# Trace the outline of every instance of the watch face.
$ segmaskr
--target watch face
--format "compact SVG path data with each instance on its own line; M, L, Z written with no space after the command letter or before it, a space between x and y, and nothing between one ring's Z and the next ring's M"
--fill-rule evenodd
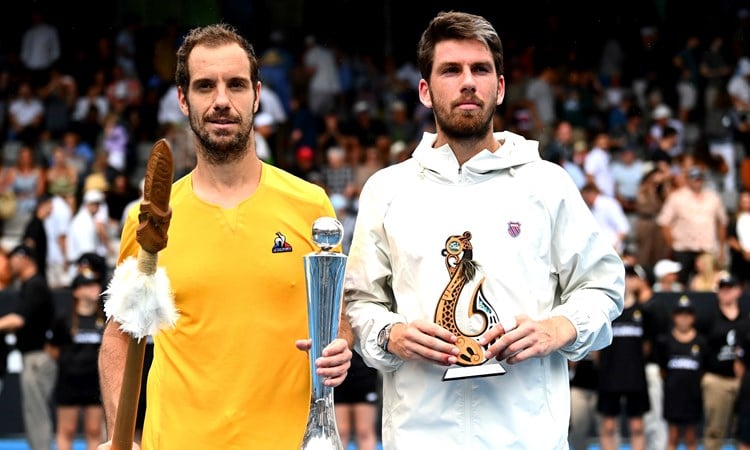
M378 346L382 348L384 346L386 337L386 328L384 328L380 330L380 331L377 338L377 342Z

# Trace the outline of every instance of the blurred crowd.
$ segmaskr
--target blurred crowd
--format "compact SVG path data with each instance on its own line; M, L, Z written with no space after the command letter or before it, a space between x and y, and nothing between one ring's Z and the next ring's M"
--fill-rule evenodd
M495 129L512 131L538 141L542 158L565 167L628 267L654 291L719 293L722 279L741 289L750 288L750 10L739 8L724 28L690 31L678 46L663 36L658 25L641 25L635 46L615 37L602 40L599 55L586 61L571 55L546 60L537 46L512 46L506 50L505 97L495 116ZM113 268L124 214L140 200L145 163L154 141L166 137L174 151L176 177L189 173L195 162L192 132L178 105L174 80L175 52L186 27L176 22L164 23L148 42L140 16L132 15L108 34L93 36L88 45L64 54L54 19L35 9L19 46L0 57L0 216L5 253L20 243L31 247L50 288L67 288L79 273L81 257L96 255ZM358 194L372 172L408 158L424 132L433 132L434 118L418 99L419 72L413 61L350 50L321 33L294 41L285 29L274 30L258 53L263 87L255 123L257 151L261 159L326 188L350 239L356 215ZM105 287L108 269L97 276ZM9 271L2 282L10 285Z

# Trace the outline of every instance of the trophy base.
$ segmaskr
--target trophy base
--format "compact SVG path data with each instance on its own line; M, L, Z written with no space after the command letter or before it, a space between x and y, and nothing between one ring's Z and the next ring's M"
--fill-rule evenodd
M498 363L490 363L476 366L466 366L452 367L446 370L441 381L448 381L460 379L482 377L501 375L506 374L506 369Z

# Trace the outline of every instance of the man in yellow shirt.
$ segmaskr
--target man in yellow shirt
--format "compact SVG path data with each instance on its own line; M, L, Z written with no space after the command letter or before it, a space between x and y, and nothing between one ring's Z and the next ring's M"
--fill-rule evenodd
M258 109L261 85L256 57L251 45L231 27L223 24L197 28L188 33L177 53L176 81L180 106L196 136L197 166L172 186L170 205L173 213L169 227L169 245L159 253L159 263L167 272L179 317L174 327L156 334L153 360L148 379L146 415L141 445L143 449L298 449L304 434L311 394L311 380L308 354L301 351L309 348L303 255L316 250L311 237L312 223L321 216L336 216L324 190L261 161L255 153L253 118ZM116 414L128 336L120 331L118 323L110 320L103 339L100 357L101 381L110 439ZM347 321L342 317L339 338L328 345L317 362L317 372L328 386L337 386L345 379L351 357L351 335ZM138 209L133 207L123 229L119 262L139 253L136 235ZM110 448L109 441L99 448Z

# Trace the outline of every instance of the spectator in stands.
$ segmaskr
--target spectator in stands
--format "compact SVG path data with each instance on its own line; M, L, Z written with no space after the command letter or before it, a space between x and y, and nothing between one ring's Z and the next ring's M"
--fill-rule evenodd
M69 259L69 275L72 279L76 274L76 268L72 263L85 253L96 253L102 256L108 255L106 250L111 244L108 242L102 242L98 229L96 216L101 206L105 201L105 196L102 191L91 189L84 193L82 204L72 219L66 241L67 250L66 254Z
M645 369L647 355L650 350L646 327L648 311L640 300L640 289L643 285L636 271L631 269L630 274L626 273L625 285L624 308L622 314L612 322L613 334L612 344L598 351L599 365L599 380L597 410L601 415L600 436L600 444L603 450L615 450L618 437L618 422L623 412L627 418L628 433L631 450L645 450L645 439L643 415L651 409Z
M118 172L115 176L111 186L105 193L108 217L107 229L112 237L119 236L119 231L122 218L126 213L127 206L139 199L140 195L139 189L132 186L126 174Z
M159 27L159 34L153 42L151 63L154 71L155 78L162 87L169 86L174 80L177 59L176 54L177 49L181 41L182 33L180 25L175 18L170 17L164 21L163 26Z
M69 74L64 72L58 67L54 66L49 72L49 78L46 83L38 90L39 98L44 102L44 117L42 137L58 142L63 132L69 128L72 121L71 117L78 95L78 88L76 80Z
M727 233L727 242L730 253L730 264L729 269L732 275L734 276L744 285L745 289L750 288L750 190L744 190L739 194L737 207L729 222Z
M12 281L10 271L8 254L0 248L0 318L15 306L11 300L13 293L8 287L10 286ZM2 394L4 381L8 371L7 363L10 352L14 346L8 333L4 330L0 330L0 394Z
M581 189L582 196L601 228L602 232L619 254L623 254L626 239L630 231L630 224L625 214L621 204L614 198L601 193L596 184L589 182Z
M302 93L291 98L288 129L290 130L286 146L280 148L278 164L283 168L287 167L293 164L293 159L297 150L303 147L308 147L312 149L316 149L318 144L318 134L322 121L319 117L316 117L310 109L307 103L306 95Z
M21 45L19 54L21 62L28 73L33 87L40 87L48 80L49 71L62 55L62 47L57 27L47 22L43 11L38 6L34 6L31 13L31 23L21 36Z
M84 161L75 160L75 148L65 147L57 144L52 151L51 159L45 172L47 191L58 191L73 192L77 191L81 177L77 164ZM75 139L75 134L66 133L67 139ZM73 142L68 142L67 145L74 146Z
M597 409L597 393L599 380L597 354L592 352L581 360L568 362L571 375L570 384L571 408L569 434L568 440L571 450L587 450L589 446L589 438L599 431L600 425L600 419Z
M724 262L724 251L728 218L727 212L720 196L714 191L703 187L705 172L700 167L691 167L686 172L687 182L686 186L678 188L668 196L656 220L661 227L667 245L672 251L672 258L682 265L679 281L686 287L694 270L695 260L700 253L707 252L714 253L720 262Z
M742 144L743 148L746 153L750 151L750 59L746 54L738 60L733 74L727 84L726 89L731 98L734 112L738 120L735 129L736 133L734 137Z
M733 422L735 405L740 385L740 374L735 371L735 362L737 355L739 341L750 325L747 311L742 310L739 300L744 290L736 278L730 276L719 281L717 308L710 330L707 334L708 348L708 356L705 373L701 382L704 405L704 424L703 433L705 450L720 450L725 440L734 435Z
M344 195L347 199L351 199L355 193L354 174L353 168L346 160L346 153L344 149L339 147L330 147L326 152L326 162L321 168L322 181L326 189L329 194L339 193Z
M358 140L359 144L365 147L370 146L375 146L381 148L388 148L390 145L390 139L385 122L378 118L372 110L373 106L367 100L360 100L353 105L352 114L352 120L347 123L346 130L346 134L352 136Z
M566 120L561 120L556 124L554 134L551 140L544 148L541 153L543 159L557 163L561 161L571 160L573 155L574 136L573 132L573 128L570 122Z
M112 111L122 114L128 107L136 107L140 105L143 100L144 91L140 80L134 75L129 75L122 66L115 64L112 68L111 75L108 83L106 87L105 93Z
M342 90L339 77L339 72L333 43L328 39L324 42L319 42L315 36L309 35L304 38L304 48L302 55L305 71L308 77L308 100L310 108L316 115L322 117L326 112L338 107Z
M699 62L699 70L704 83L704 105L707 111L710 111L715 103L715 99L718 94L726 89L726 83L733 71L725 45L726 41L725 36L718 32L714 32L710 37L709 45L704 49Z
M355 191L354 196L358 196L364 184L370 176L379 170L385 167L385 163L381 156L381 152L374 146L364 148L364 158L354 168L354 177Z
M322 116L321 127L317 134L316 140L317 148L317 154L325 155L326 150L331 147L339 147L344 148L349 137L344 134L341 118L335 109L331 109Z
M386 117L385 124L387 131L389 142L392 143L400 140L411 145L416 145L416 143L421 136L418 137L417 126L410 115L408 106L403 100L394 100L389 106L389 113Z
M740 357L735 360L734 367L735 373L741 374L741 378L739 390L736 403L737 429L737 433L736 438L739 444L738 450L750 450L750 369L750 338L750 330L746 330L740 337L739 352Z
M640 183L646 170L645 162L637 156L635 149L630 147L624 147L617 150L610 165L610 171L615 183L615 197L622 207L626 215L635 215L637 208L637 198Z
M735 146L736 146L735 133L738 117L734 112L730 96L726 90L722 88L714 97L714 103L711 108L706 111L703 127L703 135L711 155L720 158L727 168L719 185L720 192L724 192L727 197L736 195L738 187L738 164Z
M654 107L651 115L652 121L646 138L649 148L653 151L659 146L659 142L663 135L666 128L673 128L676 132L674 145L669 150L669 155L673 158L683 154L685 145L685 132L683 122L673 116L672 109L664 103L660 103Z
M311 177L321 178L320 168L317 163L314 150L306 145L298 149L295 156L295 163L287 170L291 173L300 178L310 181Z
M656 218L662 207L665 199L670 189L670 174L657 166L643 175L639 185L636 200L636 218L634 236L638 258L638 262L648 270L652 270L657 261L667 258L670 250L667 246Z
M48 194L44 194L37 198L33 215L25 225L21 239L22 243L34 249L34 254L36 261L38 272L46 278L47 261L48 251L48 242L47 233L43 222L51 215L53 206L52 197Z
M85 121L88 115L93 111L93 114L101 123L109 112L110 108L110 104L106 94L107 85L106 82L106 77L101 69L94 74L94 80L91 84L84 86L82 91L76 101L71 117L74 123L80 124Z
M654 350L664 382L664 400L663 415L669 425L667 450L677 450L681 436L687 450L697 450L698 440L700 433L699 426L703 416L703 399L701 385L701 379L706 363L708 349L706 339L695 327L695 309L689 297L682 295L672 313L672 327L660 333L657 337Z
M27 439L31 450L48 450L52 449L53 431L53 423L51 409L54 386L57 374L56 353L48 341L47 336L53 325L55 310L52 294L44 277L38 272L34 249L22 244L15 247L9 254L11 273L20 283L18 310L0 317L0 332L14 332L17 338L17 347L22 354L21 391L22 412Z
M542 65L538 70L536 74L529 79L526 88L525 96L529 100L535 116L539 121L541 125L540 134L532 137L540 141L542 146L546 146L551 137L553 127L557 119L555 90L559 89L559 78L555 68L549 65Z
M8 106L8 131L7 138L11 141L18 141L32 145L36 144L41 133L44 120L44 104L42 100L35 92L31 83L27 81L22 81L19 85L15 96L10 102Z
M583 168L587 178L587 181L595 183L598 188L603 194L615 198L615 181L612 175L611 167L610 140L608 133L601 132L597 134L594 138L591 149L586 153L583 165Z
M714 254L710 252L703 252L695 259L695 272L690 279L687 287L689 291L706 292L713 292L717 291L719 281L729 275L728 271L722 269Z
M269 87L277 94L287 114L291 112L292 91L291 74L292 68L294 64L294 57L289 49L289 44L286 40L286 35L282 30L276 29L271 32L269 36L270 45L261 53L259 60L259 70L261 79L264 84L264 88Z
M275 148L274 145L276 141L272 138L276 132L276 128L274 120L271 114L266 112L258 112L254 119L255 139L256 146L255 146L257 155L261 160L270 164L274 163L276 156Z
M130 12L125 15L122 25L117 32L114 39L115 49L115 64L120 65L128 76L137 76L138 70L136 58L138 51L138 42L139 34L142 28L142 19L139 13Z
M87 450L93 450L105 440L104 425L104 414L99 386L98 363L98 354L105 323L105 318L101 300L102 286L99 279L77 275L71 283L72 305L69 314L60 318L54 330L53 343L59 347L58 372L55 389L56 415L56 438L57 450L71 450L79 429L79 418L82 418L82 426Z
M653 270L655 280L653 286L654 292L681 292L685 291L685 285L679 281L679 275L682 270L682 264L678 262L668 259L661 259L654 265Z
M115 112L111 112L105 119L101 142L102 146L101 148L107 155L107 179L111 184L115 173L122 172L126 172L129 150L130 134L121 116Z
M56 289L69 286L68 267L67 247L66 242L75 205L75 190L54 188L50 191L52 207L50 215L43 221L47 237L47 278L50 288Z
M645 364L645 372L650 408L643 416L643 422L646 450L662 450L666 448L668 437L668 426L663 413L663 382L657 360L653 351L648 347L643 349L646 355ZM653 298L655 292L649 280L648 275L643 267L635 261L628 262L633 255L626 253L623 257L626 267L626 292L635 297L647 313L642 317L644 338L649 343L653 342L658 334L663 331L658 322L659 313L655 310L657 306Z
M29 145L23 145L20 149L14 166L11 172L11 183L12 189L16 196L18 208L17 215L25 221L33 214L37 198L47 191L47 186L44 171L44 169L36 158L33 148Z

